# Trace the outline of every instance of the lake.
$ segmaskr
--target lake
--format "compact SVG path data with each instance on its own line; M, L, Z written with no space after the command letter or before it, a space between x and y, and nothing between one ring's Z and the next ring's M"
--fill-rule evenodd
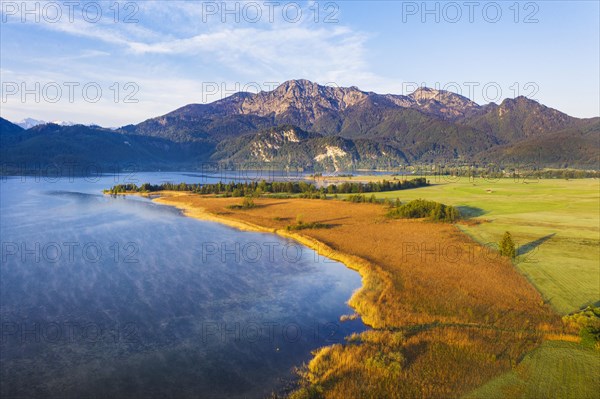
M310 360L313 349L343 341L345 336L365 328L359 320L339 323L340 315L352 313L346 302L361 283L360 276L340 263L318 256L314 251L276 235L240 231L219 224L186 218L177 210L139 197L105 197L101 190L120 183L166 182L208 183L217 181L220 177L190 173L138 173L133 176L121 175L81 178L36 178L32 176L2 178L0 189L0 233L3 251L0 268L0 393L2 397L78 398L185 397L196 398L263 397L286 386L295 378L292 369Z

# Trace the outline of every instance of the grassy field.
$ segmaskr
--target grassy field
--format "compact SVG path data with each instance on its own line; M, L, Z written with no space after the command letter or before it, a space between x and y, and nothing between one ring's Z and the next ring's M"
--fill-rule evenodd
M493 399L516 398L546 398L565 399L596 398L600 396L598 392L600 385L600 357L597 350L583 348L577 344L566 342L556 342L548 341L525 357L523 361L512 371L497 378L466 396L465 399Z
M397 192L378 193L379 198L399 198L403 201L419 198L435 200L459 207L470 219L468 224L460 224L459 228L481 243L497 243L505 231L510 231L520 247L515 263L518 268L561 315L600 301L600 181L593 179L566 180L556 179L523 182L510 179L492 180L459 178L455 180L434 176L429 178L433 186ZM600 378L600 357L597 350L584 348L575 343L548 341L524 358L513 371L503 374L467 396L469 398L599 398Z
M460 178L456 179L444 176L431 176L432 186L395 192L376 193L378 198L399 198L403 201L419 198L429 199L460 207L462 213L472 217L473 223L458 225L462 230L480 243L497 243L505 231L510 231L519 247L519 255L515 262L518 268L542 294L545 299L562 315L600 301L600 275L598 267L600 260L600 181L596 179L578 179L574 180L552 179L520 181L510 178L494 180Z

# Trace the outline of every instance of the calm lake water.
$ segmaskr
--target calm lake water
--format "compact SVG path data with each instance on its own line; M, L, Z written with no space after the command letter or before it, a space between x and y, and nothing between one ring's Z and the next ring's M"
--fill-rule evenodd
M177 210L136 197L114 198L102 195L101 190L123 182L211 182L217 179L198 174L139 173L134 176L106 176L99 178L36 179L32 177L4 178L0 184L0 232L2 248L0 271L0 397L80 398L185 397L201 398L262 397L282 387L293 378L292 368L309 360L313 349L341 341L352 332L365 329L360 321L339 323L340 315L352 313L346 302L361 282L358 274L339 263L318 256L312 250L274 235L238 231L218 224L185 218Z

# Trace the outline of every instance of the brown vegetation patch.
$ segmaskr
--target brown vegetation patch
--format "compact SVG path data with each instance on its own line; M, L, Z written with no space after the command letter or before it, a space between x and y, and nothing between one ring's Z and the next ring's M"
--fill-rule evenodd
M452 225L428 223L416 220L392 220L385 218L385 206L335 201L297 199L256 199L257 208L244 210L226 209L240 199L209 197L189 194L163 198L158 201L185 208L191 216L225 215L236 222L238 227L277 232L291 237L359 271L363 278L363 287L351 297L350 303L367 323L376 329L356 336L351 343L320 349L303 373L305 386L295 393L295 397L325 397L329 398L368 397L457 397L513 366L526 351L533 349L543 339L539 330L560 332L560 319L543 301L540 295L513 266L509 260L474 242ZM310 229L286 233L286 226L301 214L305 223L323 223L335 221L328 229Z

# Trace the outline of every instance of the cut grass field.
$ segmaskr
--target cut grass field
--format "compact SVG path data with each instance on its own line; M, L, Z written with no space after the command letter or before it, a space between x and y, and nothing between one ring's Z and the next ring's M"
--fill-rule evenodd
M325 255L359 271L363 278L363 287L351 297L350 304L374 330L354 336L347 345L335 345L321 349L303 372L303 386L292 395L296 398L364 398L459 397L512 369L524 355L539 345L548 333L560 331L562 327L558 316L510 262L471 240L453 225L410 220L392 220L385 217L386 208L378 204L359 204L334 201L298 199L255 199L255 208L242 210L231 206L240 203L241 198L218 198L182 193L165 193L156 201L182 208L188 216L219 221L241 228L272 232L293 238ZM303 215L304 223L328 226L291 232L286 227L293 224L299 214Z
M467 395L464 399L493 399L516 398L571 398L575 399L600 397L600 357L597 350L583 348L577 344L568 342L548 341L527 355L524 359L514 370L494 379L482 387Z
M478 178L473 181L465 177L455 179L447 176L430 176L431 186L403 191L376 193L377 198L400 198L403 202L419 198L432 200L459 207L462 213L469 217L472 223L458 224L459 228L480 243L497 243L505 231L510 231L519 248L515 265L541 293L545 299L561 314L566 314L592 304L600 303L600 179L577 179L573 180L555 179L529 180L525 183L511 178L489 180Z

